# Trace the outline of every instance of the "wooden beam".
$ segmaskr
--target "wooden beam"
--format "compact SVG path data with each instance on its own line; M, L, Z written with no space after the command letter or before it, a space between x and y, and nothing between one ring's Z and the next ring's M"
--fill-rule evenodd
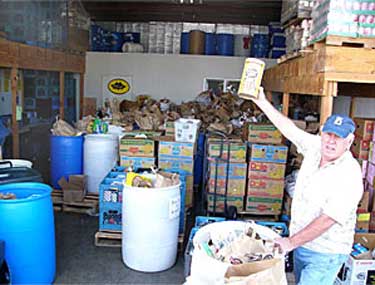
M321 102L320 119L321 126L332 113L333 101L333 96L322 96L321 98Z
M20 154L19 143L19 131L17 119L17 105L19 104L17 96L18 76L18 69L12 66L10 76L11 83L12 105L12 142L13 157L15 158L19 158Z
M79 117L81 120L83 116L84 100L84 75L85 74L81 73L79 75Z
M289 109L289 105L290 95L289 93L283 93L282 106L282 113L286 116L288 116Z
M64 76L65 74L62 70L59 74L59 110L59 115L60 119L64 120L64 100L65 84L65 80Z

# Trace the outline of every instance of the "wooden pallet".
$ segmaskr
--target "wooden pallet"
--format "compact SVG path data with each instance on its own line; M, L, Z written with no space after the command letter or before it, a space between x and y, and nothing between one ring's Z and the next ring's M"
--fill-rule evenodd
M280 64L287 61L295 58L302 57L306 55L306 53L310 53L314 51L311 49L303 49L305 50L296 51L292 53L288 54L286 54L282 56L278 59L277 58L277 63Z
M88 214L96 214L98 211L98 196L99 195L90 193L86 195L83 201L77 202L65 202L63 199L63 192L60 190L54 190L51 195L52 197L53 204L56 211L61 211L73 213Z
M102 231L98 231L95 235L95 246L102 247L121 247L122 245L122 233L120 232L110 231L106 232Z
M330 35L314 43L312 46L313 49L318 49L325 45L337 46L350 47L366 48L370 49L374 49L375 47L375 38L356 38Z

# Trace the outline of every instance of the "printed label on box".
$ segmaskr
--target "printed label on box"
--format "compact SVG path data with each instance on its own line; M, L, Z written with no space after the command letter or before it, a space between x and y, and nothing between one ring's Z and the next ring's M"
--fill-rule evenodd
M234 143L230 143L230 161L235 162L246 162L246 152L247 148L246 144L242 143L232 142ZM216 142L209 142L208 151L208 156L211 157L220 157L223 159L228 159L228 143L223 143L223 145L220 144L222 143Z
M249 142L255 143L274 144L280 144L282 141L282 136L280 132L274 125L268 124L261 124L249 123L247 127L244 128L245 135L244 138L245 139Z
M218 176L222 176L226 177L227 175L227 170L228 172L228 176L233 177L238 177L238 178L242 177L246 177L247 168L247 164L245 163L229 163L229 169L227 169L228 165L227 163L222 163L210 162L210 176L213 177L216 175Z
M243 209L243 197L234 197L229 196L231 197L227 197L227 207L231 206L235 206L237 209L237 211L242 211ZM218 213L223 213L224 211L224 202L225 198L222 196L216 196L216 207L215 211ZM208 212L213 212L214 208L214 195L208 193L207 198L208 202L207 207Z
M161 141L159 141L159 157L168 156L177 156L187 158L193 158L195 149L195 143L185 142Z
M289 149L285 146L281 145L265 145L253 144L251 150L251 156L250 160L253 161L263 162L280 163L286 163L288 150Z
M283 197L284 189L284 181L282 180L259 179L253 179L252 177L249 181L248 188L248 195L252 196L261 197L266 197L281 198Z
M122 138L120 142L120 156L125 156L146 157L154 157L154 148L155 144L153 140L145 139L126 138Z
M285 168L286 168L285 164L273 163L257 162L251 161L249 164L249 176L250 178L261 179L284 179L285 172Z

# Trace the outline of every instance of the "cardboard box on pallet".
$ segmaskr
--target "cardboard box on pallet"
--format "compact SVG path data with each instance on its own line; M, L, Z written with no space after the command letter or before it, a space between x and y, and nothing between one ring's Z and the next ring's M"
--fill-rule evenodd
M246 141L253 143L276 144L280 144L282 141L282 135L280 132L274 125L270 124L248 123L243 128L243 139Z
M162 156L158 158L158 167L162 169L167 169L179 171L177 170L184 170L191 174L193 174L194 168L194 160L192 159L181 158L176 156Z
M177 142L172 139L174 138L166 137L161 137L159 141L158 155L159 157L168 156L177 156L181 158L189 159L193 159L195 153L196 145L195 143L189 142Z
M375 174L375 164L371 163L368 163L367 171L366 176L366 180L369 184L373 186Z
M356 233L354 239L354 243L360 243L370 250L355 257L350 255L347 260L342 267L339 273L336 278L334 285L362 285L373 284L373 280L375 279L375 260L371 258L371 253L375 246L375 234L367 233Z
M227 196L243 196L245 195L246 185L246 178L244 177L229 177L228 182L227 192ZM225 176L223 177L217 177L216 184L216 193L224 195L225 193L226 186L226 182L227 180ZM213 193L215 193L215 177L210 177L208 181L208 192Z
M361 213L357 214L357 217L355 229L356 232L361 232L361 233L370 231L369 230L370 220L371 213L370 215L369 211L368 213Z
M228 152L229 144L226 142L221 142L221 141L214 138L209 138L208 141L208 156L211 157L220 157L220 152L221 154L221 158L223 159L227 159L228 157ZM231 162L246 162L247 145L239 140L237 138L236 140L232 140L230 143L230 154L229 152Z
M369 211L370 193L371 192L365 191L358 205L357 212L358 213L365 213Z
M242 211L243 209L243 204L244 198L242 197L228 196L227 199L227 206L235 206L237 209L237 211ZM224 205L225 197L221 196L216 196L216 213L223 213L224 211ZM207 197L208 203L207 208L208 212L213 212L214 207L214 195L212 194L208 194Z
M355 138L355 139L351 147L351 150L353 154L357 159L368 160L369 154L369 141L362 140L359 138Z
M247 194L248 196L257 197L265 197L278 198L282 199L283 198L284 188L284 180L280 180L260 179L256 179L250 178L248 184L248 190Z
M247 164L245 163L229 163L228 175L231 177L241 177L245 178L247 173ZM216 173L218 177L219 176L223 176L226 177L227 175L227 168L228 164L225 162L218 162L220 163L209 161L209 167L210 175L213 179L214 178Z
M248 178L261 179L277 179L279 180L284 179L285 172L285 168L286 168L285 164L275 163L270 163L260 162L250 161L249 164Z
M281 213L282 205L282 198L257 197L247 196L246 202L246 206L245 211L250 213L257 214L264 214L277 215Z
M156 162L154 157L137 157L121 156L120 159L120 165L125 167L140 168L148 168L155 167L156 163Z
M87 192L87 176L85 175L71 175L70 174L68 182L65 177L60 178L59 182L57 183L61 186L63 193L63 201L66 202L79 202L83 201L85 196Z
M287 159L288 147L283 145L266 145L254 144L251 146L251 150L250 161L262 162L279 163L285 164Z
M367 141L371 141L373 137L374 129L374 119L356 118L354 118L354 121L356 125L356 128L355 133L356 137L360 137L363 140Z

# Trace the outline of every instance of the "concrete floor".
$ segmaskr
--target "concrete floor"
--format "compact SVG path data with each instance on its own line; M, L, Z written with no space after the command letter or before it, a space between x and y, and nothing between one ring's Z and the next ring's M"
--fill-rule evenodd
M183 255L179 254L175 266L166 271L158 273L142 273L130 269L123 264L121 254L121 248L101 247L94 246L94 236L98 228L98 218L85 215L71 214L59 212L55 212L56 239L57 255L57 264L55 284L182 284L184 281L184 264ZM293 276L287 273L289 284L294 284Z

